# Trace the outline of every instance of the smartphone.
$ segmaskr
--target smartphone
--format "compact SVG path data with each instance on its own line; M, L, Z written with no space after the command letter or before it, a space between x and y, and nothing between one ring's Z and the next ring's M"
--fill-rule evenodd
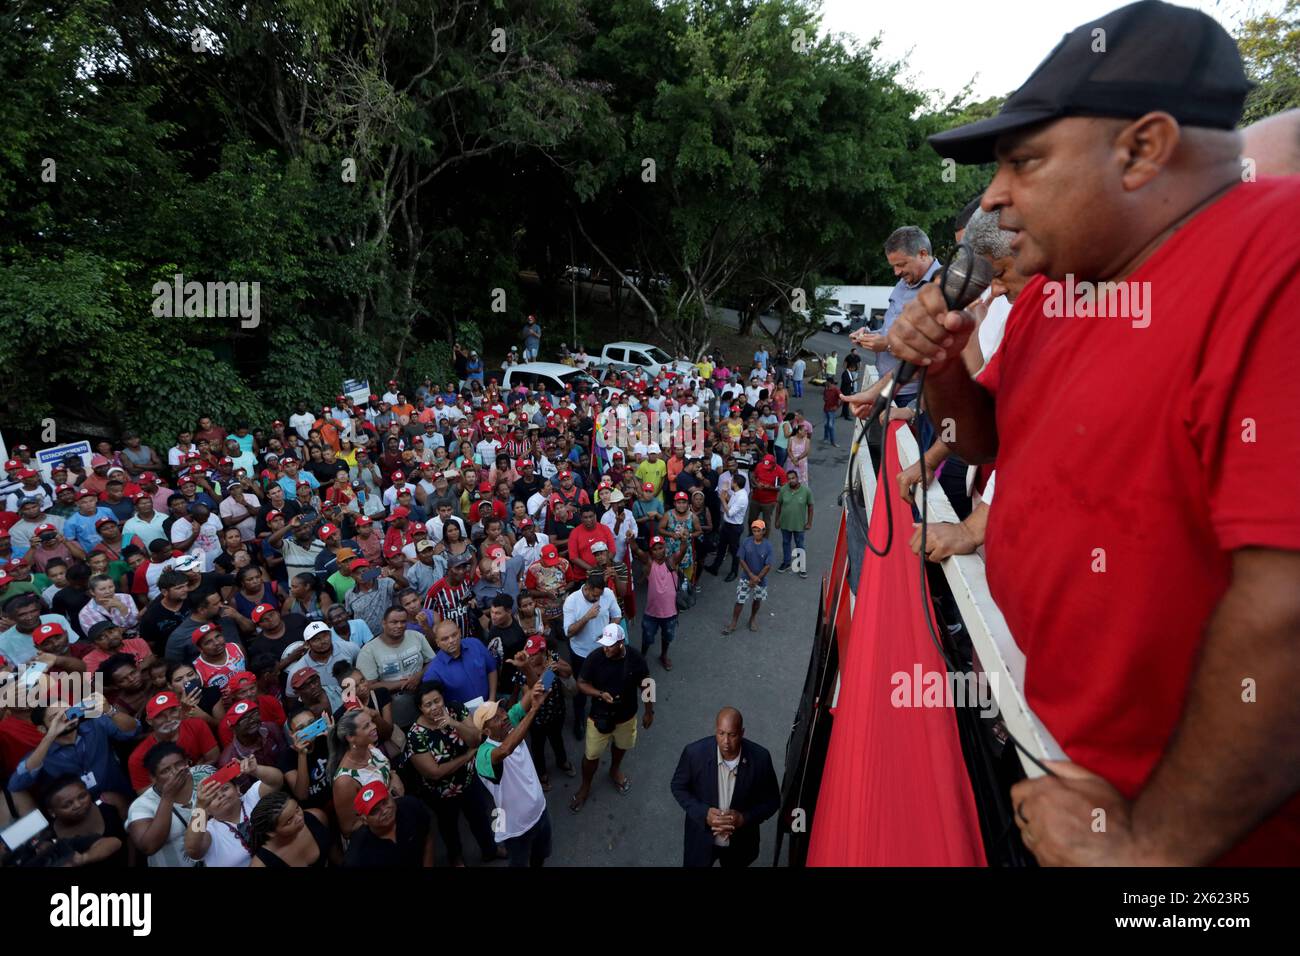
M555 680L555 672L548 669L543 673L542 680L542 684L544 691L550 692Z
M241 773L240 766L237 761L232 761L209 777L208 779L218 784L226 783L235 780Z
M70 707L66 710L64 715L66 720L70 721L75 720L81 720L85 718L85 709L82 704L77 704Z
M198 677L194 677L184 683L183 688L184 694L187 696L201 689L202 685L201 681Z
M50 824L39 810L34 810L19 819L8 827L0 831L0 841L11 850L15 850L45 830Z
M324 735L328 732L328 725L324 715L295 733L295 737L305 743Z
M48 670L48 664L38 661L29 664L23 675L23 680L28 687L34 687L38 682L39 677Z

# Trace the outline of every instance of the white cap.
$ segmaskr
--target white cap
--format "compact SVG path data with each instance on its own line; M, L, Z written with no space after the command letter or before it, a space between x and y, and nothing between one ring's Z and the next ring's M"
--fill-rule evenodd
M591 543L590 550L593 554L608 551L608 545L603 541L598 540Z
M601 646L612 647L624 640L625 636L620 624L612 623L605 626L600 637L597 642Z
M202 562L200 558L193 554L187 554L175 560L172 566L174 570L185 572L201 568Z
M330 626L323 621L313 621L304 627L303 636L304 640L309 640L322 633L331 632Z
M661 448L658 443L652 443L648 447L648 453L657 454L661 454Z

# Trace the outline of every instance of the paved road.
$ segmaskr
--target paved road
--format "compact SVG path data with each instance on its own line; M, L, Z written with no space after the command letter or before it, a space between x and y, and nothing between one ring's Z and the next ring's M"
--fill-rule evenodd
M633 789L621 796L608 779L608 754L602 762L589 801L578 816L566 808L578 782L554 771L548 802L554 830L554 848L549 866L677 866L681 865L683 814L668 788L683 745L712 733L715 714L722 705L734 705L744 713L747 737L769 749L780 780L786 742L803 683L811 646L821 575L830 568L839 513L833 502L842 484L850 438L849 422L839 421L837 449L816 442L809 464L815 503L814 529L808 540L808 578L773 573L769 600L761 610L759 634L742 629L727 638L719 633L734 604L735 585L706 574L704 588L695 607L682 615L672 653L674 671L665 674L651 650L650 672L657 683L656 719L650 730L641 730L637 746L623 761ZM821 390L811 389L793 405L819 425L821 418ZM759 863L768 864L775 843L775 820L764 824ZM579 744L570 734L565 738L571 758L579 754ZM639 625L633 627L634 645L639 648Z
M837 351L842 359L852 346L847 333L835 334L828 331L819 331L810 336L805 342L805 348L821 355L827 355L833 351ZM738 313L734 310L714 306L712 310L714 318L732 328L738 328L739 322ZM770 331L775 332L779 326L779 319L769 316L758 319ZM867 352L869 362L874 359L874 353Z

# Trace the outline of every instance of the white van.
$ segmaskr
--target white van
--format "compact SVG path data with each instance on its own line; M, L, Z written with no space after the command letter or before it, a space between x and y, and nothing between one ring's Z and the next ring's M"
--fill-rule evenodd
M502 383L503 390L508 391L524 386L531 391L542 389L553 393L564 392L575 387L580 391L595 391L600 387L598 382L582 369L558 363L535 362L514 365L504 371Z

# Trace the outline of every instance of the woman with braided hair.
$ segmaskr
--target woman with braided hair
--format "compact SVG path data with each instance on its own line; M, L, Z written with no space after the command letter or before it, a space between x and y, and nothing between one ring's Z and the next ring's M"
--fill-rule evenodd
M304 811L293 797L284 791L278 791L263 798L251 812L252 843L255 849L250 866L255 868L324 867L329 863L334 840L330 829L313 814Z

